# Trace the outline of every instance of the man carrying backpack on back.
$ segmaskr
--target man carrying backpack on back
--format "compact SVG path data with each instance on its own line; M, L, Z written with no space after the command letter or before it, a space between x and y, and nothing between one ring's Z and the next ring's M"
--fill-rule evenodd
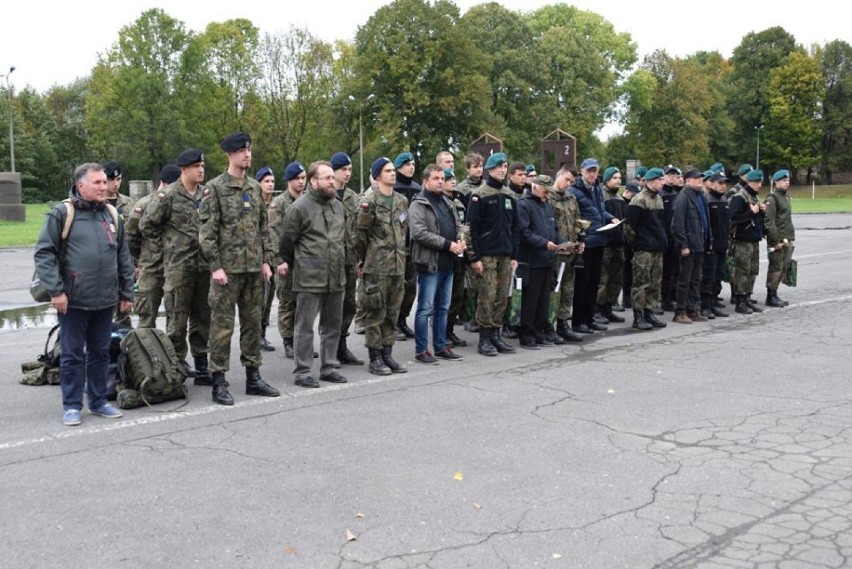
M62 202L49 213L41 230L34 255L37 276L51 297L51 306L57 310L61 329L61 349L60 380L64 406L63 423L69 426L80 425L84 386L87 388L90 413L109 418L120 418L123 413L107 402L107 381L113 314L117 304L123 314L129 312L133 305L133 266L124 234L123 222L115 216L106 201L106 175L101 164L87 163L75 169L75 190L69 204ZM73 224L63 240L63 231L68 215L73 215Z

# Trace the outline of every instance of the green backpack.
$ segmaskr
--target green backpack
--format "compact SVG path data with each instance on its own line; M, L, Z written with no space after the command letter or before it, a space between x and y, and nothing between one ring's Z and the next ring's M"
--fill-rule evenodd
M163 330L152 328L133 329L121 342L121 354L119 358L117 388L117 405L124 409L129 409L179 399L188 399L188 392L184 383L186 379L186 372L175 351L172 343Z

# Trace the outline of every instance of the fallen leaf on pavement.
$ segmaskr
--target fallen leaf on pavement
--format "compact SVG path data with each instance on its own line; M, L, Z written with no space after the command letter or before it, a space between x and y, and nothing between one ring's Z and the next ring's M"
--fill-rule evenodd
M457 481L461 481L464 479L464 475L461 471L457 471L454 475L454 479Z
M347 541L353 541L357 539L357 537L348 529L346 529L346 537Z

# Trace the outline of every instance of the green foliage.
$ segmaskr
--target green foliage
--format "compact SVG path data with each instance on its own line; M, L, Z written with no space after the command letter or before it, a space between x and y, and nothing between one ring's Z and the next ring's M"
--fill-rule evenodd
M817 51L825 81L824 87L825 93L822 103L822 125L821 158L827 181L831 183L833 171L852 169L852 46L839 39L826 45L824 49Z

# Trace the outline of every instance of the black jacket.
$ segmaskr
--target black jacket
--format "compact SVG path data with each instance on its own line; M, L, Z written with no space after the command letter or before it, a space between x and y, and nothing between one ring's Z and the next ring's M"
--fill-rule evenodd
M471 194L468 207L468 220L470 227L471 243L470 262L477 262L484 256L508 256L514 259L518 259L517 202L508 189L504 188L500 182L489 178L488 182L479 187Z
M759 242L764 237L764 217L763 212L754 213L750 210L750 205L759 203L759 196L750 187L746 187L731 198L728 211L732 233L732 237L735 241L752 242Z
M525 194L518 202L518 229L520 242L518 262L527 264L531 268L544 268L552 266L555 261L555 252L547 250L547 242L558 244L561 240L558 234L554 212L549 202L542 200L531 194Z
M616 192L609 192L604 189L604 208L612 215L620 220L625 219L628 202ZM624 227L620 226L607 232L606 233L608 247L620 248L624 245L623 228Z
M694 253L703 252L710 249L709 213L702 189L694 190L688 187L684 187L674 200L673 207L672 234L675 246L679 249L688 248ZM707 234L706 234L701 214L698 209L699 205L703 209L704 217L708 221ZM694 199L695 194L700 200Z
M632 247L635 251L662 252L666 250L668 241L664 224L664 211L661 197L648 189L644 189L628 203L626 220L635 236Z
M712 250L715 252L724 252L728 250L729 242L729 234L730 228L728 214L728 203L723 194L719 194L711 191L705 193L708 205L712 242Z

